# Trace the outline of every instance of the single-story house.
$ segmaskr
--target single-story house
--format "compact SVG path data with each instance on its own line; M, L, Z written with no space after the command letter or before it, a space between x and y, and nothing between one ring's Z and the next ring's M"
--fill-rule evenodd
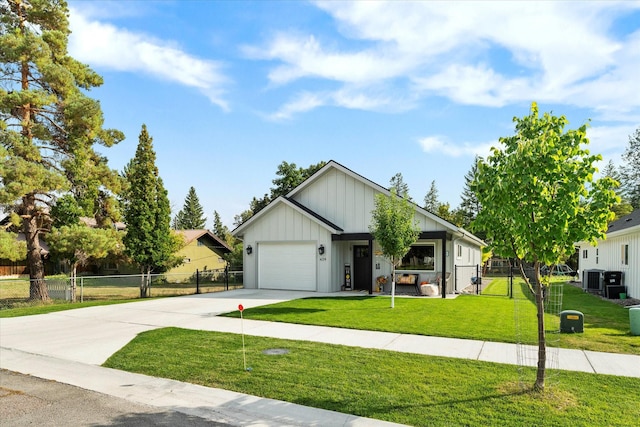
M334 161L330 162L287 194L279 197L235 229L232 234L243 241L244 288L253 288L331 292L348 289L375 291L379 277L385 276L390 286L392 269L369 230L377 194L390 195L390 191ZM415 285L425 282L446 284L446 293L458 292L467 287L476 274L481 263L483 241L467 231L414 204L415 218L421 231L419 239L404 258L397 272L400 283Z
M202 271L224 269L227 263L222 256L232 251L225 242L210 231L205 229L197 229L195 230L177 230L178 233L182 235L185 241L185 246L176 254L184 259L182 264L169 270L166 274L178 274L193 273L197 270Z
M622 217L609 225L606 235L606 239L598 241L596 246L592 246L589 242L579 242L577 246L579 250L579 269L582 275L583 285L587 280L588 271L599 270L622 273L621 281L623 286L626 286L627 297L640 298L640 210L636 210L631 213Z

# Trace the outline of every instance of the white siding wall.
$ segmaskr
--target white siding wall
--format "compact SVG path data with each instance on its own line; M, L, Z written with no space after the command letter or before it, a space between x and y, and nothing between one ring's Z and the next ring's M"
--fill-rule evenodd
M590 269L599 269L607 271L622 271L624 274L623 279L624 283L627 287L627 293L629 297L640 298L640 232L637 232L624 235L618 235L599 242L598 246L594 247L586 243L580 244L579 263L581 278L584 271ZM624 245L629 245L629 265L623 265L621 259L621 247ZM583 251L587 250L587 259L583 258Z
M281 242L306 241L314 242L316 249L321 243L325 248L325 255L318 255L317 275L318 291L323 292L332 291L330 280L330 274L331 244L331 233L321 225L284 203L280 203L262 217L260 221L256 221L245 231L243 240L245 249L250 244L254 251L250 256L243 250L244 273L244 287L249 288L258 288L258 270L259 244L267 241L272 242L277 241Z

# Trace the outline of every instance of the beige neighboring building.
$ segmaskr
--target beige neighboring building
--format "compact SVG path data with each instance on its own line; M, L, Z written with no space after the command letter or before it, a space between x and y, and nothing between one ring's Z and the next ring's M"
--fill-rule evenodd
M227 263L222 256L232 251L225 242L208 230L201 229L199 230L176 230L176 232L182 235L185 241L185 246L178 253L184 260L182 264L168 271L167 274L176 274L195 273L196 270L202 271L207 270L224 269Z

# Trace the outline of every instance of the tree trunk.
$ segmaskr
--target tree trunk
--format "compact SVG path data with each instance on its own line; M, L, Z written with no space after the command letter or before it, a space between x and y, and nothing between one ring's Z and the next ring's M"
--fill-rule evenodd
M46 301L50 299L44 278L45 275L39 240L39 231L37 209L35 202L35 195L31 194L23 197L21 215L23 219L23 230L25 237L27 248L27 264L29 271L30 285L29 300L35 300Z
M546 340L544 314L544 286L541 282L539 272L537 272L536 277L537 283L535 296L536 300L538 336L538 356L536 380L533 388L538 391L544 391L545 385L546 359Z
M392 270L391 277L392 281L391 286L391 308L395 308L395 289L396 291L395 275L396 261L392 258L391 262L392 266Z
M145 298L149 297L149 293L151 268L149 267L143 267L142 269L140 291L140 298Z
M71 276L71 300L72 302L76 302L76 292L77 286L76 288L77 268L77 263L74 263L73 266Z

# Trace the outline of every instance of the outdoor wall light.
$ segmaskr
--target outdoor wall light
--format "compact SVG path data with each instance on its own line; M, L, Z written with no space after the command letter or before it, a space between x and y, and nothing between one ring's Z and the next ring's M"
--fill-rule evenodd
M246 251L247 255L251 255L252 251L252 246L250 245L248 245L246 249Z
M318 249L319 255L323 255L325 253L325 249L324 245L321 244Z

